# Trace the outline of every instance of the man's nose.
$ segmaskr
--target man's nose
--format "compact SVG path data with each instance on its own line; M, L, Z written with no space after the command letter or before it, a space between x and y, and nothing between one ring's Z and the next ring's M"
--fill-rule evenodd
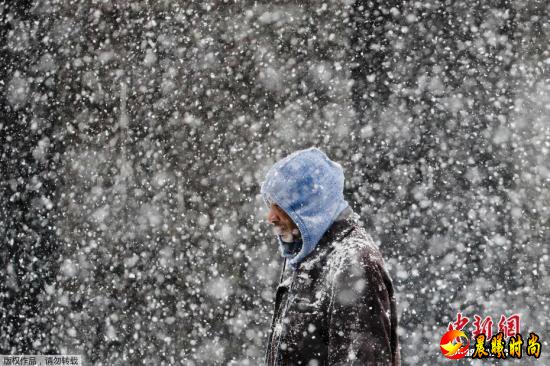
M273 209L270 209L270 211L268 213L267 219L270 224L274 223L278 221L278 218L276 214Z

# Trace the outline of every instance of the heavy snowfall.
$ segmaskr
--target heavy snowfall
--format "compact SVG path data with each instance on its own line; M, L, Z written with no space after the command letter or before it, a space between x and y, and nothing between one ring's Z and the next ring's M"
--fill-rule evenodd
M282 261L259 189L270 165L295 150L316 145L345 168L345 197L381 250L396 291L402 365L550 364L550 3L546 0L435 0L187 1L28 0L1 2L0 46L0 354L79 354L91 365L262 365ZM539 359L524 356L522 360L445 360L438 343L459 312L470 318L492 316L495 333L501 315L520 314L523 339L532 331L539 335L543 349Z

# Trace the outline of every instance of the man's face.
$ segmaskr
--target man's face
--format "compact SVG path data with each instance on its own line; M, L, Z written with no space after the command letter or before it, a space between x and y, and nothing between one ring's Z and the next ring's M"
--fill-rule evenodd
M267 217L269 223L273 225L273 230L276 235L280 235L282 240L286 242L292 242L296 238L300 236L299 230L295 224L289 216L276 204L272 203Z

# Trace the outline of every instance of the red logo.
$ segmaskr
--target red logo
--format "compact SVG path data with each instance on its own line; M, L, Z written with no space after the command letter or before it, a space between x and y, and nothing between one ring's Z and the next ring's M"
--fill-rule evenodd
M457 330L450 330L443 335L440 341L440 347L442 352L444 356L450 359L459 359L464 357L468 352L470 342L469 339L463 331Z

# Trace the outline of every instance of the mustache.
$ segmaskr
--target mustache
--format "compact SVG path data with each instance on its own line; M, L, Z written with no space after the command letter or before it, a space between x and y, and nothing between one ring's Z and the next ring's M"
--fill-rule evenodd
M273 225L272 229L274 234L277 235L286 236L284 235L291 236L299 236L300 234L299 230L296 228L291 229L290 227L284 227L277 225Z
M289 232L289 230L280 226L276 225L275 224L272 228L273 233L276 235L282 235Z

